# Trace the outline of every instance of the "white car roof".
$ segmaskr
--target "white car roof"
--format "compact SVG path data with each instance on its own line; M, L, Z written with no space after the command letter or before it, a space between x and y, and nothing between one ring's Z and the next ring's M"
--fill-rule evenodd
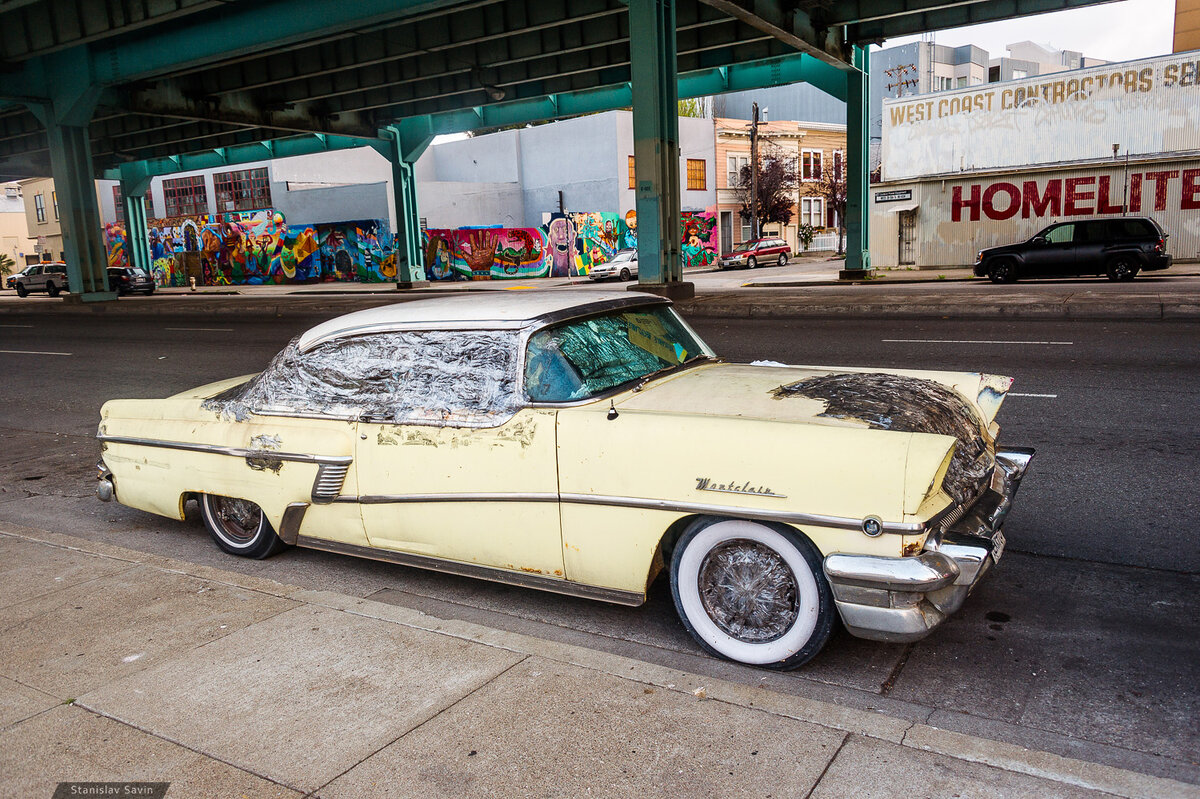
M309 330L301 336L297 346L302 353L326 341L347 336L408 329L521 329L549 316L573 316L576 310L580 315L602 310L606 304L617 307L651 302L662 303L663 299L655 295L622 291L553 291L482 290L465 292L455 295L409 301L355 312L331 319Z

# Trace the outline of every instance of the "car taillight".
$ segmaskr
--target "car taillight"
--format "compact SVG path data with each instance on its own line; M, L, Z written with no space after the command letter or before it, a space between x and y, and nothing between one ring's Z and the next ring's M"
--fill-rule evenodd
M1160 238L1155 246L1155 252L1160 254L1165 251L1165 239Z

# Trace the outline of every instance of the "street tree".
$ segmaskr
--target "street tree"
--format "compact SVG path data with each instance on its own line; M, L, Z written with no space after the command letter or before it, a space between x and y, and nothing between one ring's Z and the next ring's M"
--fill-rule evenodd
M847 205L847 193L846 170L839 165L833 169L824 170L814 192L823 198L825 206L836 213L838 236L837 255L843 255L845 230L844 223Z
M800 183L799 167L797 158L775 143L764 140L759 146L757 169L757 206L759 225L775 222L782 226L790 223L794 215L797 188ZM753 214L752 185L754 181L753 164L747 164L740 169L737 196L741 204L740 214L743 219L750 219Z
M11 257L4 253L0 253L0 276L6 276L10 274L15 265L15 261Z

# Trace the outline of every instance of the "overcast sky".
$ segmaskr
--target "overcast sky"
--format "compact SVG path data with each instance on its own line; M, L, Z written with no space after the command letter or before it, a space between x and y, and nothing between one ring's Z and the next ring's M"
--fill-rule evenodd
M1113 61L1122 61L1171 53L1175 0L1122 0L1117 2L975 26L939 31L933 35L936 43L951 46L973 44L987 50L992 58L1007 56L1006 44L1028 40L1062 49L1080 51L1086 56ZM918 35L886 40L884 47L920 40Z

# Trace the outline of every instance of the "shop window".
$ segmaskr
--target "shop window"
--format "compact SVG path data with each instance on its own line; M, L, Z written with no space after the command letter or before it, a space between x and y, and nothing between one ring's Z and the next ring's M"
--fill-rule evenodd
M257 210L271 207L271 199L268 169L264 168L214 174L214 182L218 212Z
M203 175L196 175L163 181L163 188L167 217L198 216L209 213L206 188Z

